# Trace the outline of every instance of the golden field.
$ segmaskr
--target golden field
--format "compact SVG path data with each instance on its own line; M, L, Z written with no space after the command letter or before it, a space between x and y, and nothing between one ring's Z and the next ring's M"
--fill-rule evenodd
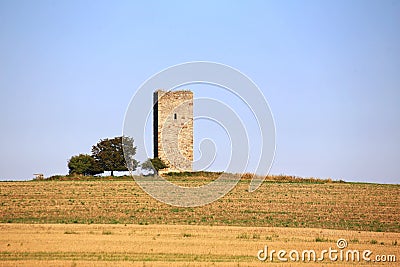
M373 251L371 258L375 255L399 255L399 246L394 244L395 240L400 240L400 233L383 233L355 231L312 229L260 227L169 225L115 225L51 224L0 224L0 265L37 266L85 266L89 265L110 266L266 266L270 261L262 262L257 259L257 252L266 245L271 249L299 250L312 249L319 251L331 247L337 249L336 242L338 238L345 238L348 242L348 249L367 250ZM305 264L309 266L320 266L324 263L331 265L343 266L347 261L331 261L326 257L324 261L316 262L290 262L290 266ZM357 261L351 264L372 266L378 263ZM380 265L396 266L396 262L385 262ZM281 262L274 258L274 266L281 266Z
M347 240L349 249L372 250L374 255L395 255L398 263L400 254L400 185L363 184L359 183L306 182L266 182L254 193L247 192L249 181L240 181L236 187L224 197L206 206L193 208L182 208L170 206L156 201L140 189L132 179L115 181L100 180L84 181L50 181L0 182L0 266L93 266L267 266L271 261L261 262L257 259L257 252L266 245L271 249L299 250L312 249L319 251L331 247L336 249L336 242L340 237ZM345 262L325 260L321 262L289 262L290 266L297 265L319 266L323 264L343 266ZM394 262L376 263L359 261L351 263L360 266L364 265L397 266ZM197 185L201 178L192 179L180 178L175 182L191 186ZM273 262L274 266L287 266L275 258Z

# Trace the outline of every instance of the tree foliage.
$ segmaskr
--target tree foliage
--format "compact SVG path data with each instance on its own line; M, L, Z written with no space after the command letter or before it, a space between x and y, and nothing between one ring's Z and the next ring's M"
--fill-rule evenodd
M128 170L124 155L122 140L122 137L114 137L116 138L100 140L97 144L92 147L92 155L95 160L100 164L101 168L105 171L111 171L111 177L114 171L126 171ZM133 138L132 141L132 151L130 153L131 160L130 160L129 164L131 171L136 169L138 162L132 158L136 152L136 148L133 147Z
M146 170L154 172L154 173L160 171L158 170L170 167L159 158L157 156L156 158L150 159L150 158L146 160L146 161L141 164L141 168Z
M72 174L89 175L93 175L98 174L103 172L103 170L96 160L92 157L89 155L85 154L81 154L76 156L72 156L70 160L68 162L69 173Z

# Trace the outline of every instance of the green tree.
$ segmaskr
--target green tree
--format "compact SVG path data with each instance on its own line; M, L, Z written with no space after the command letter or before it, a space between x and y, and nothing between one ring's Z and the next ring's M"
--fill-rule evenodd
M85 154L81 154L76 156L72 156L70 160L68 162L69 174L74 174L89 175L93 175L98 174L103 172L101 166L97 163L95 159L89 155Z
M146 161L141 164L141 168L150 171L157 172L161 169L168 168L168 165L161 160L160 158L156 157L157 158L150 159L150 158L146 160Z
M92 147L92 155L94 159L98 162L103 170L107 171L111 171L111 176L113 176L115 171L126 171L128 170L124 155L122 140L122 137L114 137L116 138L100 140L97 144ZM139 162L133 159L133 156L136 152L136 148L133 148L133 152L129 152L131 157L129 168L130 167L131 171L135 170ZM132 141L132 148L133 146L133 138Z

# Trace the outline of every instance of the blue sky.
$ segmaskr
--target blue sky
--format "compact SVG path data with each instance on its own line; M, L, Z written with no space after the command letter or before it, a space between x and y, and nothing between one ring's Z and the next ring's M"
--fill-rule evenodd
M73 155L90 152L91 146L101 138L121 135L125 111L135 90L150 76L167 67L184 62L200 60L218 62L232 66L250 77L262 90L273 112L276 125L276 156L271 173L373 182L399 183L400 179L400 72L400 1L151 1L0 1L0 123L1 127L0 180L29 179L38 172L48 175L68 173L67 160Z

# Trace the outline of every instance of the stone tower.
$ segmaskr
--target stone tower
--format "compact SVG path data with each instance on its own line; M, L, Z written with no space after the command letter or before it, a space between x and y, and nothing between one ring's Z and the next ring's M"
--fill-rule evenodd
M154 92L153 100L154 104L153 117L154 157L158 157L166 163L170 167L162 171L192 171L193 153L193 92L184 90L180 91L171 91L167 92L160 90Z

